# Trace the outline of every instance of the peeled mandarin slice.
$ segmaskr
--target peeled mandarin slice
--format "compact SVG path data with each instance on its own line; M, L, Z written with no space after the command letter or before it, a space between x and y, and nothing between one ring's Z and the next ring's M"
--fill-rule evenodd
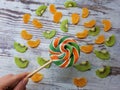
M31 78L32 81L36 83L40 82L43 78L44 77L43 74L39 73L35 73L37 74L34 74Z
M105 19L103 20L102 21L103 26L104 24L104 28L103 28L105 32L109 31L111 29L112 25L110 21L111 20L107 20Z
M93 28L91 27L95 26L96 22L96 20L91 20L89 21L84 23L84 26L88 28Z
M31 16L29 16L31 15L27 13L23 15L23 21L26 25L29 21Z
M62 12L56 12L53 17L53 21L56 23L59 23L60 19L61 21L62 16Z
M38 28L42 28L43 26L41 22L37 19L33 19L32 23L34 26L34 27Z
M89 12L88 8L82 8L82 18L87 18L89 14Z
M82 45L81 47L80 45L80 50L83 52L88 53L93 51L93 45Z
M73 13L71 16L72 20L72 24L76 25L77 24L79 23L80 19L80 15L77 13Z
M35 48L39 46L40 42L40 39L36 39L38 40L30 40L26 43L32 48Z
M88 30L83 30L85 31L79 32L78 33L77 32L76 37L82 39L87 37L88 35Z
M55 5L54 4L50 4L49 9L52 14L55 14L56 10L57 12Z
M21 33L21 37L26 40L30 40L32 38L32 34L28 33L26 30L22 30Z
M80 49L82 52L87 53L87 54L92 52L93 50L93 45L83 45L85 46L81 46Z
M105 40L105 36L103 35L99 35L95 41L96 44L103 44Z
M73 78L73 82L75 86L76 85L78 87L82 87L86 86L87 82L87 79L83 77L81 78Z

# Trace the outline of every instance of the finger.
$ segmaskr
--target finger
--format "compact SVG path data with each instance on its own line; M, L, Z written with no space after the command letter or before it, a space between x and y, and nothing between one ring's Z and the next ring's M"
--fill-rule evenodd
M9 77L4 77L4 79L3 78L4 82L3 81L1 87L9 87L10 86L10 87L18 83L19 82L28 75L28 73L21 73L22 74L14 75L14 76L11 76L11 77L9 76ZM5 80L4 79L5 79Z
M0 78L0 88L4 88L4 87L8 81L10 81L13 76L14 78L14 75L13 74L9 74Z
M1 81L1 80L5 80L7 77L7 80L14 76L14 74L9 74L7 75L6 75L0 78L0 83Z
M24 79L17 84L19 85L16 86L14 90L26 90L26 86L28 82L28 79L26 78Z

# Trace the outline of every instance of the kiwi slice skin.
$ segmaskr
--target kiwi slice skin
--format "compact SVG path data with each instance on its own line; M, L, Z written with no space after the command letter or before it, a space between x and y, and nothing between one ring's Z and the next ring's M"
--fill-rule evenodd
M40 6L36 9L36 15L41 16L42 16L45 11L46 11L47 7L48 6L42 5Z
M86 64L82 64L82 63L74 65L74 69L75 68L79 71L83 72L87 71L91 69L91 65L90 62L86 61Z
M77 7L77 3L71 0L70 1L66 1L64 4L65 7L68 8L73 7Z
M20 43L16 42L14 42L14 47L16 50L17 51L21 53L23 53L27 51L28 47L24 46L26 45L21 45Z
M66 19L62 21L60 27L60 29L64 32L68 32L68 19Z
M38 57L37 60L38 64L41 66L48 62L50 60L47 61L41 57ZM50 68L51 64L50 64L45 67L46 68Z
M47 39L49 39L53 38L56 34L57 31L55 30L50 30L52 31L47 31L43 32L43 36ZM49 32L49 33L48 34L48 32Z
M108 41L105 41L105 45L109 47L111 47L115 44L116 40L116 39L115 35L111 35L108 39Z
M97 36L100 32L100 27L98 26L93 27L92 29L90 29L88 34L91 36Z
M28 60L24 60L23 62L22 58L16 57L14 57L15 64L20 68L26 68L28 66L29 62Z
M100 59L105 60L109 60L110 59L110 55L108 51L105 52L107 53L103 53L101 49L100 51L98 50L94 50L94 52L97 58L98 57Z
M103 78L107 77L110 73L111 69L110 66L105 66L104 69L104 71L102 72L98 70L100 69L96 70L96 74L99 78Z

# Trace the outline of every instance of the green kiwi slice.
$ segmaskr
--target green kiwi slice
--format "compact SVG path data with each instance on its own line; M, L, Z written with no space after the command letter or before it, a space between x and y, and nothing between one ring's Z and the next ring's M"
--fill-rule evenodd
M44 58L40 57L38 57L37 60L38 64L41 66L48 62L50 60L45 60ZM45 67L46 68L50 68L51 64L50 64Z
M60 27L60 29L64 32L68 32L68 19L66 19L62 21Z
M98 35L100 32L100 27L98 26L97 26L93 27L93 28L89 30L89 35L94 36Z
M48 6L42 5L40 6L36 9L36 15L41 16L42 16L45 11L46 11L47 7Z
M17 57L15 57L14 60L16 65L20 68L26 68L28 66L29 62L28 60L25 60L21 58Z
M83 72L87 71L91 69L91 65L89 61L84 61L79 64L74 65L75 68L80 71Z
M105 42L105 45L109 47L111 47L116 43L116 39L115 35L111 35Z
M104 67L97 70L96 69L96 74L99 78L103 78L107 77L110 73L111 69L110 66L104 66Z
M106 50L94 50L94 52L96 56L97 57L103 60L109 60L110 59L110 55L108 51Z
M43 32L43 36L47 39L50 39L54 37L55 36L57 31L55 30L50 30L52 31L47 31Z
M16 50L17 51L21 53L23 53L27 51L28 47L17 42L14 42L14 47Z
M66 8L75 7L77 6L77 3L71 0L70 1L66 1L64 4L64 5Z

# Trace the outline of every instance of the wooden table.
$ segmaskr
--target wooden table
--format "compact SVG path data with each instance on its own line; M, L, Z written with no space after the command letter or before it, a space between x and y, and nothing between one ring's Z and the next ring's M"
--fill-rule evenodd
M72 84L72 78L75 77L85 77L88 79L88 83L86 87L82 88L83 89L79 88L81 90L120 90L120 39L120 6L120 0L76 0L77 4L78 2L78 7L76 8L65 9L63 3L67 0L0 0L0 76L10 73L12 73L16 74L22 72L29 72L35 69L39 66L36 61L37 57L40 56L49 59L48 46L52 39L48 40L43 37L42 32L46 30L50 30L54 29L57 30L57 34L54 38L59 36L63 36L67 35L75 38L79 43L79 45L85 44L93 41L93 37L89 37L86 39L80 40L74 37L76 32L82 31L84 29L83 24L83 22L93 19L97 19L97 23L101 28L101 34L103 34L107 37L112 34L116 35L117 41L114 47L108 48L103 45L101 46L108 49L111 55L111 59L108 61L103 61L97 58L93 53L87 55L81 52L81 57L79 61L85 60L89 60L92 64L93 68L89 71L83 73L78 71L72 67L70 68L65 69L61 69L56 66L53 64L51 68L47 69L41 70L41 73L43 73L45 78L44 78L42 82L35 84L31 80L27 86L28 90L77 90L78 88ZM65 33L63 33L60 29L60 24L57 24L53 23L52 18L52 14L47 10L42 17L40 17L36 16L35 11L38 6L43 4L47 5L51 4L52 3L56 4L57 10L62 11L63 15L64 15L62 19L67 18L71 19L70 18L71 13L76 12L80 14L81 14L81 8L84 7L88 7L90 11L90 14L88 18L84 19L81 18L80 23L76 26L69 23L69 32ZM23 44L27 45L25 40L21 39L20 32L24 29L25 29L34 35L33 39L41 38L41 43L39 47L35 49L33 49L29 48L27 52L23 54L17 52L13 47L14 40L15 41L17 41ZM95 70L103 65L108 65L112 66L112 75L104 79L102 79L98 78L95 74ZM14 56L18 56L29 60L30 62L28 68L24 69L20 69L15 65L14 60ZM103 32L103 27L101 23L102 18L103 19L107 19L111 20L112 24L112 30L107 33L108 32ZM40 19L43 24L44 27L41 29L35 29L31 23L31 22L33 18L37 18ZM29 24L25 25L22 20L22 17L24 13L30 13L32 17ZM94 47L97 48L97 46Z

